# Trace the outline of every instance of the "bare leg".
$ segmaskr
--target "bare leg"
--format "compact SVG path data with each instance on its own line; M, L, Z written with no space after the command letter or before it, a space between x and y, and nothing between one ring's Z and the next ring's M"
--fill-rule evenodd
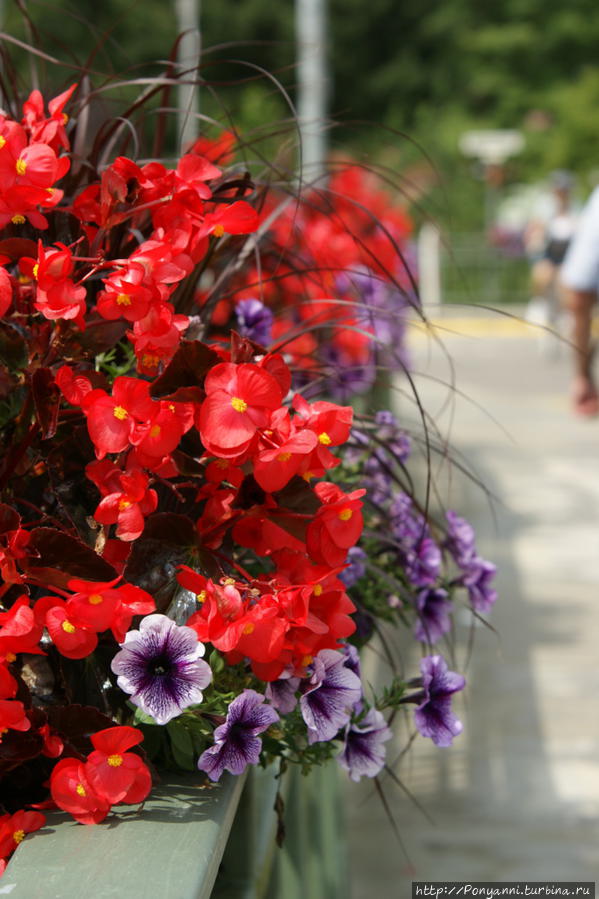
M596 297L595 291L579 291L570 289L565 291L566 304L572 315L572 340L574 347L574 367L573 398L574 408L577 413L584 416L593 416L599 414L599 397L592 373L592 361L593 349L591 343L591 330L592 310Z

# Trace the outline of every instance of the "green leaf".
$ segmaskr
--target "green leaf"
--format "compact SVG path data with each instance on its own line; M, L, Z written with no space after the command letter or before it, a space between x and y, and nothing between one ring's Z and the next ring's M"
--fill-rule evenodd
M146 713L140 708L136 707L133 718L133 722L134 726L143 724L145 725L158 727L157 722L153 718L153 717Z
M195 764L194 742L190 733L183 724L177 721L172 721L167 726L167 732L170 740L172 752L177 765L186 770L195 770Z

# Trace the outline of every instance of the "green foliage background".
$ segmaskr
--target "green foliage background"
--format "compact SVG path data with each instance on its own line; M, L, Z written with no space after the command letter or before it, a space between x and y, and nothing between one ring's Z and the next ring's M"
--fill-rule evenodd
M418 4L387 0L329 0L331 84L330 110L340 124L332 130L333 147L344 147L405 171L429 169L424 180L434 181L428 155L442 175L431 197L434 215L451 218L455 228L472 227L480 210L480 188L473 184L471 165L458 154L457 139L464 130L472 128L522 128L527 136L527 151L512 164L508 176L516 181L536 181L558 166L575 170L584 186L599 167L599 21L594 0L487 0L422 0ZM294 4L291 0L202 0L203 77L215 86L218 99L208 89L202 99L202 112L224 121L230 115L245 132L291 116L283 89L293 98L295 85ZM90 62L93 69L140 75L157 70L152 62L168 57L176 37L175 4L161 0L66 0L52 3L30 0L25 7L31 21L29 35L21 20L24 3L4 0L5 31L31 41L66 61L81 60L99 44ZM272 71L280 86L254 68Z

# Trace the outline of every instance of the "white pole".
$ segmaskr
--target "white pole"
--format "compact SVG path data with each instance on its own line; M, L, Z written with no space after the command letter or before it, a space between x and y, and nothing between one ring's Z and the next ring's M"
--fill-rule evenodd
M197 84L184 82L195 82L199 74L192 70L199 65L201 48L201 36L199 27L200 15L200 0L177 0L175 6L178 32L181 36L178 48L178 63L180 72L188 71L188 74L182 76L182 81L177 90L178 125L182 151L198 137L199 91Z
M326 0L295 0L298 73L298 119L301 143L301 177L310 181L318 179L323 173L326 156L326 143L325 120L328 96L328 87L326 67Z
M442 297L441 268L441 241L439 229L433 224L426 222L421 227L418 237L418 257L419 291L422 309L426 313L434 311L438 313L441 305Z

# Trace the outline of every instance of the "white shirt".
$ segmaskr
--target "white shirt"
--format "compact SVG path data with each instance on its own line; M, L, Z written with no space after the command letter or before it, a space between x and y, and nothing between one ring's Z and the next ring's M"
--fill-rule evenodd
M563 284L570 289L585 291L599 290L599 187L593 191L582 212L573 238L570 244L561 268L560 277Z

